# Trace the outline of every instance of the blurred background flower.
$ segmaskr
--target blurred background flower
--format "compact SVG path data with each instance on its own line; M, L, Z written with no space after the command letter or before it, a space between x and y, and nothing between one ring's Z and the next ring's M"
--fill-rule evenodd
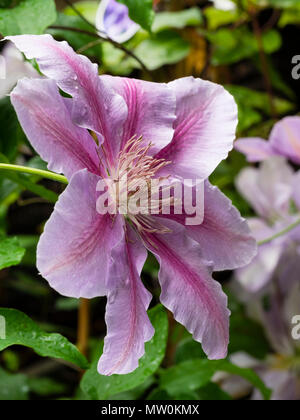
M128 7L115 0L101 0L96 16L96 26L102 36L105 35L109 37L115 41L121 43L125 42L132 38L136 33L139 30L140 26L131 20L129 17Z
M11 43L7 43L1 52L0 56L2 57L1 65L4 67L4 73L5 77L0 79L0 99L8 95L16 84L18 80L24 77L38 77L38 72L34 69L32 65L24 60L23 56L17 48Z

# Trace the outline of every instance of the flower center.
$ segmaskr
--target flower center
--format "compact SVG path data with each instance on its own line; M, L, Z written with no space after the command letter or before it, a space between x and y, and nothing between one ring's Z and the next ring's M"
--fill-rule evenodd
M117 166L111 169L109 176L110 181L109 186L109 193L113 200L116 206L117 212L124 215L133 222L139 231L166 233L171 231L156 220L152 215L159 215L164 205L172 206L173 202L173 198L166 194L166 189L170 189L170 185L164 185L169 177L156 177L159 170L171 163L163 159L157 159L149 155L149 150L153 147L151 143L145 145L142 137L133 136L125 145L122 151L119 153Z

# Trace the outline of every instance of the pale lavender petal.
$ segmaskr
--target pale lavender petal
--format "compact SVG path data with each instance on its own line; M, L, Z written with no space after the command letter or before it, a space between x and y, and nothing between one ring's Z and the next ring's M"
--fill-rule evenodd
M176 113L177 118L174 125L175 131L174 137L171 143L160 152L157 157L166 159L173 162L164 168L163 173L187 179L206 179L213 171L220 162L227 157L228 153L233 147L233 142L235 138L235 133L238 120L237 115L237 106L232 96L221 86L204 80L188 77L173 81L168 85L174 90L177 102Z
M39 78L39 74L29 62L25 62L23 57L19 50L9 41L4 47L0 55L0 66L4 65L4 74L5 78L0 78L0 99L4 97L9 94L16 84L20 78L26 77Z
M203 261L200 246L190 238L186 236L182 226L169 220L164 220L164 225L173 231L162 235L147 233L144 237L145 245L157 258L160 264L159 280L162 288L160 300L174 315L175 319L186 327L189 332L193 334L195 340L201 342L203 348L209 359L220 359L226 357L229 338L229 317L230 313L227 307L227 297L223 292L220 284L212 278L211 269L208 263Z
M75 122L82 127L90 129L99 134L101 141L106 140L106 145L107 153L110 157L109 141L120 134L120 131L127 116L127 108L123 99L118 95L105 83L104 79L99 78L97 65L91 63L89 59L85 56L76 54L72 48L65 41L59 42L54 40L50 34L43 35L29 35L13 36L5 38L10 40L25 54L28 59L36 59L39 65L41 72L51 79L55 80L58 86L65 92L71 95L73 98L72 116Z
M275 153L286 157L297 164L300 164L300 117L287 117L282 120L275 125L272 131L270 138L270 143Z
M251 263L247 267L236 270L236 277L239 282L248 293L257 293L261 291L265 286L267 286L272 279L275 271L278 265L282 252L282 248L278 245L266 245L260 249L258 254Z
M289 289L286 289L286 294L284 302L284 306L283 315L289 330L290 330L290 337L292 337L292 331L295 326L291 321L295 316L295 315L299 314L300 296L300 289L299 274L297 279L294 271L294 283L290 285ZM293 340L293 346L300 350L300 340ZM298 256L298 266L297 273L300 273L300 253Z
M64 98L60 95L57 87L54 81L45 79L21 79L18 84L11 94L11 100L23 129L32 145L43 159L48 162L48 168L58 173L63 173L69 178L77 171L86 168L95 173L99 172L99 165L96 150L96 144L88 131L77 126L72 122L68 103L69 99Z
M257 256L253 260L248 266L236 270L235 276L240 285L249 293L257 293L263 289L271 280L277 267L283 252L283 243L277 240L259 247ZM276 232L261 219L253 218L248 221L251 230L255 238L259 241L272 237Z
M154 331L147 314L147 310L152 298L151 294L145 288L141 280L140 275L147 256L145 248L130 226L128 224L127 229L127 237L114 248L111 257L108 286L109 290L106 312L107 335L104 342L104 352L100 359L98 367L99 373L106 375L130 373L138 367L139 359L144 355L145 347L145 343L152 338Z
M285 217L289 214L290 206L290 201L293 191L293 183L294 175L292 169L283 158L278 157L274 157L264 162L259 169L253 168L247 168L241 171L237 179L236 184L239 191L246 199L260 216L270 221L274 221L279 217Z
M114 0L101 0L96 16L96 26L102 36L106 34L110 38L117 42L122 43L127 41L134 36L137 31L139 30L140 26L130 19L129 16L128 7Z
M249 162L259 162L267 159L272 156L277 155L272 149L270 142L264 140L259 138L244 138L236 141L234 144L235 149L244 154Z
M135 135L138 137L143 136L145 144L153 143L149 152L153 155L170 143L173 137L174 132L173 125L175 118L176 99L173 91L168 85L161 83L155 83L133 79L108 76L101 76L114 90L124 98L128 108L128 116L124 126L121 142L119 138L112 139L114 145L115 153L117 153L124 147L125 143Z
M110 215L99 215L96 210L96 202L97 198L96 187L100 178L85 169L74 174L67 188L61 195L52 215L46 225L37 248L37 266L41 274L57 292L65 296L91 298L107 294L107 281L111 250L120 240L123 236L123 225L121 215L112 222Z
M272 390L271 400L276 401L283 401L300 400L300 382L297 376L296 372L288 370L276 369L271 367L268 369L263 369L258 372L266 386ZM263 400L261 393L256 389L255 389L251 399L254 400Z
M185 226L186 234L200 244L202 254L204 259L214 262L214 271L231 270L244 266L251 262L257 251L256 241L251 233L246 220L242 218L238 210L233 206L231 201L216 187L213 186L206 180L204 192L204 219L202 223L198 225L186 225L186 217L192 217L184 213L180 215L175 214L163 216L172 219Z
M277 268L276 275L278 285L281 289L282 293L286 295L292 290L295 284L299 284L300 262L300 228L298 227L290 232L288 235L283 235L281 238L284 247L282 255ZM292 220L286 222L285 227L291 224ZM279 231L283 231L282 227ZM299 220L299 217L296 219ZM299 302L300 305L300 299Z
M266 334L273 349L278 354L292 356L294 352L294 344L289 326L291 325L291 318L288 322L285 318L284 307L285 296L281 292L276 283L276 279L274 277L273 282L270 286L268 296L268 305L264 306L261 302L261 318Z

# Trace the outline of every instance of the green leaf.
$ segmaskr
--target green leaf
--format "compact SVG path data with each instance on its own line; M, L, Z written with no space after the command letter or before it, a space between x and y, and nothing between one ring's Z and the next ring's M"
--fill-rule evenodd
M16 372L19 370L20 366L20 356L22 356L15 351L10 349L6 349L8 350L3 351L1 355L1 359L3 363L3 365L8 371L12 372Z
M116 0L120 3L123 3L128 7L129 11L129 15L131 19L140 25L140 26L148 31L151 31L151 27L155 16L153 9L153 4L152 0Z
M195 391L209 382L215 372L215 368L209 360L205 359L192 359L171 367L165 370L160 372L160 387L171 395L177 395L184 390L188 392Z
M181 400L185 400L194 401L199 400L199 395L195 392L190 391L190 392L185 391L187 392L182 391L182 393L175 396L172 396L165 391L159 388L156 388L148 395L147 400Z
M214 30L221 26L230 24L235 22L242 17L241 16L239 9L229 10L223 10L217 9L214 7L208 7L204 10L204 14L207 20L209 30Z
M54 22L56 18L56 8L53 0L23 0L11 9L0 9L0 32L3 36L25 34L42 34L46 28Z
M188 337L179 343L176 349L175 358L176 363L178 364L184 361L194 359L206 358L205 354L203 351L201 344L197 342L190 337Z
M104 400L122 392L132 390L145 382L145 380L155 373L164 358L166 347L168 331L168 323L167 316L162 306L159 305L149 311L149 317L152 324L155 329L155 336L145 346L145 354L141 359L139 363L139 367L132 373L125 375L118 375L106 376L100 375L97 371L98 357L93 363L91 367L85 374L81 382L81 390L92 399L99 400Z
M1 171L1 174L6 178L12 181L16 184L22 187L23 190L28 190L35 194L52 203L55 203L58 199L58 195L54 192L48 189L41 185L37 185L36 183L31 181L30 177L26 175L14 173L12 171L8 171L4 170L5 171Z
M266 93L255 91L251 89L242 86L232 85L227 85L226 88L234 97L238 104L241 103L247 108L254 108L263 111L268 115L272 115L271 114L270 106L268 102L268 97ZM274 99L276 111L277 115L284 115L291 112L295 109L295 104L291 103L292 102L276 97Z
M212 377L216 372L221 371L240 376L244 378L260 390L265 399L269 399L271 394L270 390L265 385L255 372L250 369L241 368L232 364L226 360L214 361L210 361L206 359L195 359L193 360L189 360L178 365L172 367L160 373L160 387L171 395L177 395L183 392L181 390L190 391L195 391L206 385L210 382Z
M86 359L73 344L69 342L66 338L59 334L50 334L45 332L33 321L25 314L15 309L0 308L0 315L5 318L6 326L6 338L1 340L0 341L0 351L13 345L21 345L32 348L41 356L46 357L58 358L63 359L76 365L83 369L88 368L88 363Z
M56 381L51 378L46 377L40 378L31 377L29 378L28 379L28 385L31 391L36 394L40 396L49 396L62 394L66 392L68 388L65 384Z
M0 99L0 124L1 128L0 135L0 153L4 154L11 162L16 157L17 151L17 147L18 143L24 141L26 137L25 136L21 128L19 123L15 112L8 97Z
M154 376L151 376L146 379L146 381L137 387L129 391L127 391L117 394L112 397L113 400L137 400L141 399L147 390L156 382Z
M46 31L56 38L65 40L76 50L77 50L96 40L95 36L92 36L63 29L54 29L50 28ZM76 15L74 16L70 14L58 13L57 20L55 21L55 25L66 27L74 27L80 30L85 30L90 32L94 32L92 27L78 16ZM96 57L99 61L101 58L101 46L100 44L84 50L84 54Z
M135 50L135 54L140 58L149 70L156 70L164 65L177 63L183 59L189 54L190 46L188 42L184 40L178 33L171 31L163 31L152 38L142 41Z
M102 46L102 64L103 66L101 70L106 73L107 72L120 76L121 75L125 76L130 74L134 68L136 68L137 64L136 60L129 56L121 50L117 48L108 42L103 42L101 46Z
M58 195L54 192L46 188L41 185L36 185L40 178L35 175L30 176L26 174L17 173L9 170L1 170L0 175L0 182L5 178L11 181L16 185L20 186L22 190L28 190L50 202L54 203L58 200ZM9 163L8 159L4 155L0 153L0 163ZM0 197L2 191L0 187ZM12 188L11 192L15 190Z
M156 388L148 395L147 400L172 400L172 397L165 391L159 388Z
M215 365L216 371L221 371L229 373L233 375L239 376L245 379L260 391L262 395L265 400L269 400L271 397L271 391L264 383L260 378L252 369L242 368L233 364L226 360L221 360L219 361L212 361Z
M273 6L282 9L284 9L292 7L299 6L299 0L257 0L257 2L259 5L266 6Z
M0 0L0 8L4 8L10 6L12 4L13 0Z
M197 26L203 23L203 18L200 9L196 7L176 12L165 12L157 13L153 22L152 31L155 33L164 30L172 28L181 29L187 26Z
M259 53L258 43L252 32L251 32L245 27L233 29L222 28L215 32L207 32L206 35L208 39L213 45L214 49L212 59L212 64L216 66L232 64L251 57ZM281 47L282 43L281 37L278 31L274 30L270 30L263 35L263 42L264 50L267 54L271 54L278 50Z
M0 238L0 270L11 266L18 265L21 261L25 253L25 248L21 247L17 238L13 237L14 238Z
M262 122L264 114L270 116L271 116L271 109L269 99L267 93L252 90L243 86L231 85L227 85L226 88L234 97L238 105L239 111L239 121L238 132L243 133L254 125ZM295 108L295 104L287 100L276 97L274 99L274 103L277 115L280 116L293 112Z
M264 359L270 351L269 345L262 328L259 324L252 320L246 318L245 314L241 313L232 313L230 321L230 337L229 352L230 354L242 351L247 353L255 358L260 359ZM255 337L255 340L252 338Z
M198 397L199 400L203 400L207 401L214 400L212 401L219 400L230 400L232 399L229 394L228 394L221 389L218 385L212 382L211 382L206 385L202 387L197 391Z
M51 290L48 285L47 282L36 276L32 276L25 271L18 269L14 271L14 276L15 278L13 282L7 282L7 286L9 289L16 290L26 295L34 296L40 299L43 297L49 297L51 293ZM22 264L23 266L23 259Z
M65 311L78 310L80 300L75 298L60 297L60 298L56 300L55 307L58 311Z
M0 367L0 400L15 400L13 401L20 400L28 400L29 390L28 380L26 376L22 374L11 374L6 372Z
M74 4L76 8L87 20L93 24L95 23L95 19L96 15L99 5L99 0L91 0L89 1L79 1ZM64 15L65 14L71 16L78 16L74 9L69 6L63 10Z
M297 8L290 9L284 10L281 16L279 21L278 26L282 28L286 26L291 24L298 25L300 22L300 5L298 5Z
M39 239L39 235L19 235L18 238L21 246L25 248L26 252L22 261L22 265L36 266L36 250Z

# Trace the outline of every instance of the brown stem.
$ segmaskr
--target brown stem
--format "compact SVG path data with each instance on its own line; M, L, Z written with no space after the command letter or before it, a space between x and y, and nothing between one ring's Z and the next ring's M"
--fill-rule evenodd
M88 343L90 328L90 301L87 299L83 299L83 297L80 301L78 317L77 343L77 346L80 352L86 356L87 356L88 350Z
M269 72L269 68L264 48L263 42L262 31L260 27L256 12L250 9L250 13L252 16L252 21L254 34L258 43L259 53L261 63L262 71L264 79L265 87L269 100L271 114L272 118L276 119L276 110L274 101L274 97L272 87L272 85Z
M81 19L95 30L97 30L96 26L87 19L85 17L72 3L70 0L64 0L67 5L68 3L68 5Z
M269 20L261 29L263 33L273 28L276 24L281 16L282 12L281 10L275 9L274 10Z
M72 3L70 0L64 0L75 13L87 24L97 33L91 32L95 35L100 39L101 39L110 43L117 48L121 50L133 58L140 64L142 68L146 73L152 77L149 71L143 62L131 51L122 45L110 38L105 32L101 31L92 23L87 19L85 17ZM99 35L102 34L103 36Z
M138 62L145 73L152 79L152 75L143 62L131 51L121 44L118 43L108 37L105 38L94 32L73 27L57 25L52 25L48 28L53 29L63 30L80 33L86 35L88 35L92 37L97 38L102 41L111 43L113 46L121 50L126 54L134 59Z
M103 41L101 39L97 39L95 40L90 42L80 48L76 51L76 53L81 54L85 51L98 45Z
M165 359L163 364L167 367L174 365L175 355L178 343L179 343L182 338L182 336L184 332L184 328L181 324L179 333L178 334L177 338L174 337L174 333L177 323L173 315L170 311L167 311L169 324L169 329L168 340Z

